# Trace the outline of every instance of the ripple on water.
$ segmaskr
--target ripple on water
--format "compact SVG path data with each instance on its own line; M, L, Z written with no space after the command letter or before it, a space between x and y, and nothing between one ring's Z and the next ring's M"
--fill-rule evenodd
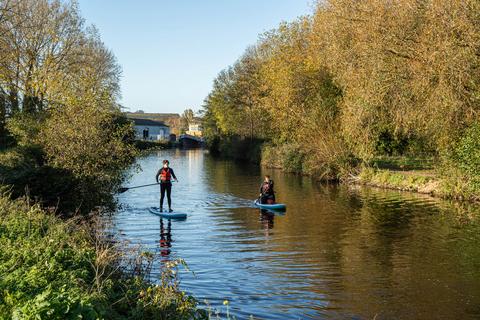
M253 315L258 319L369 319L400 319L427 318L431 314L446 319L454 318L475 319L480 317L480 310L471 306L480 305L480 288L478 268L480 264L480 223L474 219L457 219L450 204L426 196L368 188L318 185L305 178L274 171L265 171L255 166L238 165L210 158L201 150L184 151L172 150L155 153L138 160L143 170L135 173L128 185L132 186L151 183L162 158L169 158L181 183L173 185L173 209L189 213L187 220L169 222L147 212L150 206L158 206L159 188L133 189L118 196L121 208L111 219L113 233L158 255L152 271L152 280L158 278L163 262L180 257L186 260L195 275L184 270L180 271L181 287L202 301L206 299L212 307L224 310L223 301L229 299L231 314L241 320ZM260 181L266 172L275 180L279 200L287 204L288 209L285 215L268 215L253 207L252 200L257 194Z

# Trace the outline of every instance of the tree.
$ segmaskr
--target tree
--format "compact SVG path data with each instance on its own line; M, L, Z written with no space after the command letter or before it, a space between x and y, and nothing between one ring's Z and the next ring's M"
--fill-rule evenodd
M181 119L181 123L182 127L181 131L184 132L188 130L190 125L193 123L194 119L194 113L192 109L186 109L182 114Z
M219 73L204 104L204 128L207 139L228 141L233 136L265 139L275 147L291 150L296 154L305 155L302 161L313 171L339 171L344 163L367 163L381 152L392 152L392 148L378 148L388 141L401 142L400 154L418 145L417 151L438 155L452 149L464 131L479 120L480 104L480 4L477 0L458 1L452 0L430 1L406 0L398 1L374 0L329 0L319 1L312 16L301 17L290 23L281 23L278 28L267 32L234 63ZM280 155L288 160L290 155Z
M103 204L122 179L123 171L130 163L135 153L132 144L133 129L128 121L121 115L120 106L117 101L120 96L119 80L122 72L112 52L105 47L95 27L87 27L80 16L77 1L43 0L0 0L0 134L6 135L5 124L9 134L14 136L18 145L28 148L33 146L40 151L39 165L55 169L51 172L66 172L76 180L78 199L83 203L82 210L88 212L93 206Z

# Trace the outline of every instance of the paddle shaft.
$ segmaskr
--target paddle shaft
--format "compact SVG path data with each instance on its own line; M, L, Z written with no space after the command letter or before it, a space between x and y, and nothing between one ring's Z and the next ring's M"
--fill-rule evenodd
M128 187L120 188L119 191L121 193L128 191L128 190L138 188L157 185L161 184L159 183L151 183L153 184L139 185L141 186ZM170 181L173 182L175 181Z
M160 183L153 183L151 184L143 185L131 187L125 188L126 189L131 189L144 187L151 186L159 184Z

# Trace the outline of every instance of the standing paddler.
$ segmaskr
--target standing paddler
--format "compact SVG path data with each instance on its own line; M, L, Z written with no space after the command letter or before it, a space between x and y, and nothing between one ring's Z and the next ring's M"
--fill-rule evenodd
M160 212L163 212L163 204L164 200L165 192L167 193L167 197L169 212L173 211L171 207L171 195L172 181L172 177L177 183L178 181L175 175L173 169L169 167L169 160L163 160L163 167L158 171L156 175L156 179L157 183L160 183L161 196L160 201ZM160 182L159 180L160 177Z

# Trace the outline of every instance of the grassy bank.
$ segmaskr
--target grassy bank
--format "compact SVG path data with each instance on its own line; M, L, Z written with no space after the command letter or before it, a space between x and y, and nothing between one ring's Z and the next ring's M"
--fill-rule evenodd
M434 171L416 170L400 171L384 169L363 168L358 175L352 176L345 180L349 183L361 184L370 186L429 194L433 196L448 199L462 200L476 202L480 202L480 192L475 184L468 178L461 174L449 176L441 174L443 172Z
M352 183L356 183L378 187L401 190L404 191L410 191L441 196L443 194L440 190L441 185L440 180L433 172L417 171L413 170L409 171L398 171L385 169L363 168L357 176L351 176L347 181Z
M279 169L286 172L310 176L317 181L334 181L372 186L376 187L429 194L436 197L476 202L480 201L480 189L476 176L468 176L459 169L453 169L449 166L436 165L435 160L431 157L417 157L383 156L374 158L369 164L359 165L348 159L335 163L328 163L316 162L312 155L305 154L291 146L285 146L274 149L269 146L263 148L261 164L266 168Z
M144 280L146 266L151 255L145 253L134 259L135 263L127 263L115 244L106 242L98 228L93 228L84 221L73 219L65 221L43 210L37 205L31 206L23 199L11 200L3 194L0 197L0 319L180 319L205 318L204 314L196 310L196 301L178 289L176 279L171 269L166 269L163 274L161 286L154 286ZM122 270L119 265L132 266Z

